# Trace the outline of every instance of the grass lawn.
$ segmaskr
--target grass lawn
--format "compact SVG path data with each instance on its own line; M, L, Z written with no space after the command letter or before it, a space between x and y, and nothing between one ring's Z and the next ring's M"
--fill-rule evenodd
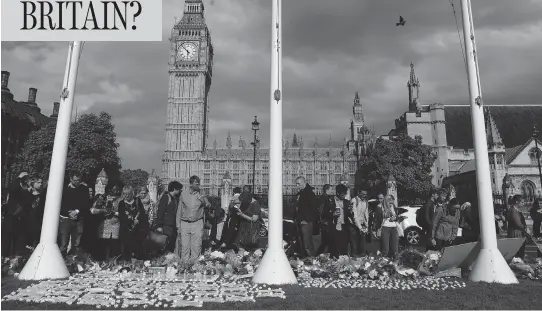
M542 305L542 282L536 281L521 280L519 285L500 285L468 282L465 288L440 291L416 290L399 290L311 288L305 288L298 286L282 286L287 296L285 300L277 298L258 298L255 303L204 303L203 309L539 309ZM57 304L39 304L8 301L1 303L1 308L6 310L23 309L79 309L94 310L95 306L88 306ZM25 287L31 283L5 278L2 281L2 297L20 287Z

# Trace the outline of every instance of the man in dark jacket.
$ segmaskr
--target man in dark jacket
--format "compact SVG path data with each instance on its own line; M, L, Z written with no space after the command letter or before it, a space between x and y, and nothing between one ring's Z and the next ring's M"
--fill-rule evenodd
M446 189L441 188L437 189L431 191L431 197L428 201L423 208L424 208L425 218L425 233L428 240L426 244L426 250L434 250L434 245L429 243L431 234L430 233L433 227L434 217L438 208L443 208L447 198L448 194Z
M174 252L177 238L176 217L178 206L178 200L183 187L181 183L177 181L173 181L168 184L168 191L161 197L157 211L157 216L155 224L158 232L162 233L168 236L168 244L166 247L166 251L170 252Z
M29 174L23 171L9 188L6 204L2 208L2 256L21 255L25 254L25 248L27 237L30 232L28 226L30 224L29 219L31 208L32 196L29 190Z
M304 177L298 177L296 180L296 184L299 190L296 208L296 220L298 224L301 238L307 256L311 257L315 255L314 245L312 239L314 222L318 220L316 216L318 213L317 204L315 195L313 191L314 188L307 183Z
M436 203L438 196L438 190L435 188L431 188L430 196L426 202L421 209L417 211L417 216L416 220L419 226L423 229L424 233L427 238L426 245L426 250L431 250L431 243L429 243L431 234L432 227L431 224L434 217L434 207Z
M81 238L84 228L84 218L89 213L90 205L88 187L81 183L81 176L78 172L74 172L71 176L70 182L66 188L63 191L60 213L59 229L58 233L59 247L61 252L65 257L68 247L71 239L71 246L70 253L77 253L79 250Z

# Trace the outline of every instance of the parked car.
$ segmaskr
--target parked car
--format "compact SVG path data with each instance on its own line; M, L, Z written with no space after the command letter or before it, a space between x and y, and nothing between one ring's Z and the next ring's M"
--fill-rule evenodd
M425 235L421 227L417 224L416 219L416 211L422 206L402 206L397 208L397 215L400 216L405 217L403 221L399 224L404 234L403 238L406 243L410 245L421 245L425 240Z
M421 227L417 224L416 219L416 211L423 206L413 205L415 206L402 206L397 208L397 215L405 217L405 218L400 224L404 234L402 238L407 244L415 246L416 245L424 245L427 239ZM457 234L457 238L462 236L462 231L460 227Z

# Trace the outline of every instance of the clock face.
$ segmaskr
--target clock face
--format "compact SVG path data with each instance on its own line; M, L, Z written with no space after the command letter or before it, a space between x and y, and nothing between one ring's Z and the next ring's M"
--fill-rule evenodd
M193 43L188 42L186 43L178 43L177 48L177 58L180 60L184 61L188 61L195 60L197 56L197 46Z

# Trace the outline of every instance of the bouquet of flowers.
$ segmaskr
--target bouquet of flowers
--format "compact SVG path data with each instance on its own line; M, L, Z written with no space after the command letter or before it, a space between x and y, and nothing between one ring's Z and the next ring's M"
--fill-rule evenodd
M413 248L407 248L400 252L398 259L399 257L398 264L401 266L413 269L417 269L423 261L425 255L422 253Z
M418 268L419 273L422 275L426 276L435 275L438 271L438 266L442 255L440 252L436 251L428 251L424 256L423 260L420 264Z
M2 259L2 277L6 276L4 275L12 276L21 271L24 266L24 258L21 256L16 256L11 258L7 257Z

